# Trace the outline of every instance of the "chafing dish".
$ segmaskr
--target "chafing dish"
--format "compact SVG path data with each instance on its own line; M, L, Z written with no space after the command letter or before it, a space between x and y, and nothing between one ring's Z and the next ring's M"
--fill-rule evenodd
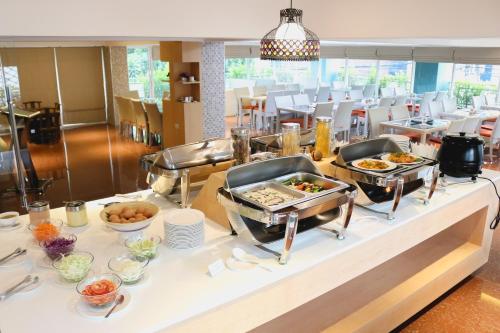
M230 168L227 172L225 186L218 189L218 200L225 208L231 227L235 233L260 245L285 238L284 247L279 260L282 265L287 262L292 243L296 234L330 222L342 216L342 226L337 230L332 230L336 235L338 239L343 239L351 217L357 188L344 182L324 177L319 170L310 159L304 156L294 156L250 163ZM264 187L271 188L290 195L291 199L280 204L270 205L253 200L247 194ZM312 193L298 190L284 184L290 178L306 180L325 187L323 191ZM341 205L346 206L342 214Z
M393 220L397 208L400 202L402 196L406 195L415 191L424 186L427 175L432 170L432 179L429 191L423 200L426 205L432 197L435 190L439 174L438 162L434 160L422 157L422 162L411 165L404 165L400 164L393 170L380 172L363 170L354 167L351 163L356 160L367 158L379 159L383 154L395 152L402 152L401 148L394 141L389 138L380 138L356 143L341 147L337 156L336 160L331 162L333 169L333 176L356 186L358 190L358 194L356 198L356 204L364 207L373 212L385 214L389 220ZM392 200L392 206L389 211L385 212L366 207L373 204L387 202Z
M252 153L261 152L266 152L281 153L282 149L282 143L281 134L273 134L264 136L254 137L250 139L250 144ZM314 130L302 130L301 134L300 147L313 147L315 143L315 134Z
M180 194L181 197L180 202L182 207L186 207L189 197L189 191L191 186L191 182L197 182L206 180L210 173L225 170L232 165L232 148L230 139L210 139L202 141L168 148L156 153L142 156L140 160L140 164L148 173L147 178L147 182L155 192L171 200L176 201L174 195Z

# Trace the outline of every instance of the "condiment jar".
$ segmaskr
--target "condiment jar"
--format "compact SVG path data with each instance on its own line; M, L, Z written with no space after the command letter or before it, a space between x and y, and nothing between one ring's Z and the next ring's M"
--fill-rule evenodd
M30 223L32 225L36 225L40 223L42 221L50 219L50 211L49 202L47 201L34 201L28 205L28 211Z
M250 129L242 127L231 128L231 134L233 149L233 156L235 160L235 164L238 165L248 163L250 160Z
M67 202L65 204L67 219L67 225L70 227L78 227L83 226L88 224L88 220L85 202L80 200L73 201Z
M300 130L300 124L296 123L285 123L281 125L282 129L282 156L291 156L296 155L300 153L300 141L301 137Z
M315 150L321 152L322 156L326 157L330 156L331 152L332 134L333 121L331 117L316 117L316 137Z

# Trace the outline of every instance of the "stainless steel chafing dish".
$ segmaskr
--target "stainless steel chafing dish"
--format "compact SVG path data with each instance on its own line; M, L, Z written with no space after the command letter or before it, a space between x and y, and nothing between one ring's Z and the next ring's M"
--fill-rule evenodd
M232 164L232 151L231 140L223 138L221 139L211 139L193 143L168 148L156 153L142 156L140 160L140 164L148 173L147 182L155 192L171 200L176 201L174 195L180 194L181 198L180 200L181 206L186 207L188 201L191 182L197 182L206 180L210 173L228 169Z
M319 170L310 159L304 156L292 156L251 163L231 168L227 171L225 186L218 190L218 201L225 207L229 221L234 232L260 245L280 239L285 238L284 247L279 260L282 265L286 263L296 233L305 231L329 222L343 215L342 227L338 230L332 230L336 235L338 239L343 239L351 217L356 193L355 187L344 182L324 177ZM289 198L280 203L268 204L253 200L250 194L262 188L270 188L286 194ZM298 190L283 183L292 178L324 186L322 191L311 193ZM341 205L347 205L342 214Z
M282 150L282 143L281 134L274 134L270 135L255 137L251 138L250 143L252 153L263 152L267 152L280 153ZM301 130L301 136L300 147L313 147L315 143L315 131L310 129L306 130Z
M434 160L423 158L421 163L410 165L400 165L395 169L382 172L362 170L354 167L351 162L365 158L372 158L377 159L385 153L402 152L401 148L392 140L388 138L378 138L341 147L335 161L331 162L333 169L333 176L347 182L355 185L359 190L356 199L356 204L362 206L373 212L385 214L389 220L394 219L394 215L402 196L406 195L415 191L424 186L426 177L432 168L432 179L429 191L423 200L426 205L432 197L435 190L439 174L438 162ZM378 203L387 202L392 200L392 206L390 210L385 212L366 207Z

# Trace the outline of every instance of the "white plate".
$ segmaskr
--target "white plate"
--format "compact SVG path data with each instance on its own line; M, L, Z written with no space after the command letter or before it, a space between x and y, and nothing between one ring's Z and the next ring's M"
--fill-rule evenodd
M397 168L398 166L397 164L389 161L384 161L382 162L386 163L389 167L385 169L373 169L365 168L361 166L359 166L360 163L364 161L375 161L379 162L382 160L370 159L366 158L368 159L364 159L356 160L350 163L354 166L354 167L359 169L364 170L376 172L383 172L392 170Z
M414 162L408 163L401 163L393 162L389 160L390 153L389 153L381 156L381 159L385 161L397 164L406 165L412 165L419 164L425 161L421 158L421 157L417 155L412 153L407 153L410 155L416 158L417 158L421 159Z
M16 230L22 227L24 225L19 221L18 220L15 224L8 226L0 226L0 232L6 232Z
M111 308L114 303L112 303L105 307L100 308L91 306L84 302L81 296L77 296L72 300L75 311L84 317L90 318L101 319L105 319L104 317ZM116 308L113 313L109 318L109 319L116 315L126 308L129 304L131 300L131 296L129 292L124 289L120 288L118 295L123 294L125 298L124 302L118 306Z

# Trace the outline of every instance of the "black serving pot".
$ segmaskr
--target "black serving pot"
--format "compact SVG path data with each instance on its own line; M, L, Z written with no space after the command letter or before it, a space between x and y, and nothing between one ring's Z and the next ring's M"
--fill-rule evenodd
M484 142L482 138L477 135L467 135L462 132L460 133L447 135L443 138L441 146L437 154L437 160L439 161L441 174L445 174L454 177L470 177L474 178L481 173L481 168L483 163L484 153Z

